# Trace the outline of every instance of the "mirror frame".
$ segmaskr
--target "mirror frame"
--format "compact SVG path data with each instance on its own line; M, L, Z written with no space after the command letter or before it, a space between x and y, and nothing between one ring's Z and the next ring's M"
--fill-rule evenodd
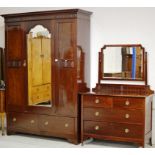
M98 73L98 83L101 83L101 80L111 80L126 81L144 81L146 86L147 84L147 52L145 52L145 48L140 44L109 44L105 45L102 47L100 52L99 53L99 64L98 68L99 66ZM143 71L142 78L141 80L135 79L128 79L122 78L122 79L115 77L117 78L113 78L107 77L109 78L104 78L104 76L102 76L104 72L103 70L104 62L103 57L104 59L104 50L108 47L141 47L143 54Z

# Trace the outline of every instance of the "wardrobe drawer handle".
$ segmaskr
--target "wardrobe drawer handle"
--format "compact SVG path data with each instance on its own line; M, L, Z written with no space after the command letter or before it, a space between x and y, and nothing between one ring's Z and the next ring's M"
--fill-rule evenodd
M45 125L47 126L49 124L47 120L44 124Z
M68 123L65 123L65 124L66 129L69 125Z
M131 116L129 114L125 114L125 118L129 118Z
M95 126L94 128L95 130L99 130L99 126Z
M36 121L33 120L31 120L30 123L32 124Z
M129 133L129 129L125 129L125 133Z
M16 118L13 118L13 122L16 122Z
M99 99L95 99L95 103L99 103L101 101Z
M125 101L125 105L128 106L130 105L130 103L127 99L127 101Z
M95 116L99 116L99 112L95 112Z

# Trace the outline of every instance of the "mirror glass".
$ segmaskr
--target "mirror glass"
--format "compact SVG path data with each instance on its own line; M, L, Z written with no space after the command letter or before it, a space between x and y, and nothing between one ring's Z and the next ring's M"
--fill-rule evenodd
M47 107L52 105L52 96L51 94L52 90L51 84L52 86L51 79L51 75L52 71L51 64L51 35L47 29L41 25L36 25L35 27L30 30L29 34L27 34L27 49L28 77L28 102L29 106L47 106Z
M140 46L130 47L121 46L119 47L106 47L103 51L103 57L102 76L104 79L108 78L113 79L117 79L138 80L142 80L143 78L143 67L144 69L143 62L143 50Z

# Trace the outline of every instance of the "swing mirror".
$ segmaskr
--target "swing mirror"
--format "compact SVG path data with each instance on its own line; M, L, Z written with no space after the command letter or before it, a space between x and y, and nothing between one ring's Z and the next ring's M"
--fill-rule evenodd
M144 49L141 45L137 44L135 45L105 45L101 50L99 57L99 74L100 80L125 80L134 81L132 80L139 81L145 81L146 79L146 73L145 75L146 69L146 65L144 62L145 58L145 54Z

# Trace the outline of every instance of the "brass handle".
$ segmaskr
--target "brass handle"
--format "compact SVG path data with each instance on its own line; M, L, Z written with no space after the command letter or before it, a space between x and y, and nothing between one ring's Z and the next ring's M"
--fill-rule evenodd
M13 118L13 122L16 122L16 118Z
M49 124L47 120L44 124L47 126Z
M26 67L27 64L25 59L23 62L23 67Z
M99 103L101 101L98 99L99 98L95 99L95 103Z
M95 112L95 116L99 116L99 112Z
M30 123L32 124L36 121L33 120L31 120Z
M129 129L125 129L125 133L129 133Z
M131 104L130 103L127 99L127 101L125 101L125 105L127 106Z
M99 130L99 126L95 126L94 130L95 128L95 130Z
M129 114L125 114L125 118L129 118L131 116Z
M65 123L65 124L66 129L69 125L68 123Z

